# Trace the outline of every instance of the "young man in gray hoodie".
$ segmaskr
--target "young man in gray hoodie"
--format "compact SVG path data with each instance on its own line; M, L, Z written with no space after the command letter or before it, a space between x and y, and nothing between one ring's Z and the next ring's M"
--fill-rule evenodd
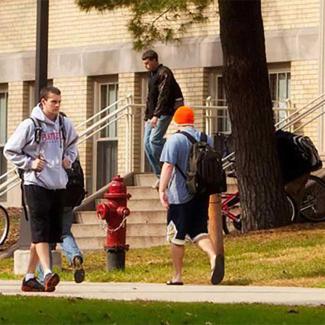
M30 257L27 272L22 283L22 291L44 291L49 292L53 291L60 280L59 275L52 272L50 264L49 249L49 243L61 242L62 228L63 198L68 178L66 171L77 157L77 134L69 118L63 118L65 133L63 137L59 114L61 99L61 91L55 87L46 87L41 90L40 97L40 103L32 110L31 117L23 121L17 128L6 144L4 150L4 156L16 166L24 171L24 191L30 219L32 242L30 248ZM35 271L39 261L44 271L44 286L38 282L35 276Z

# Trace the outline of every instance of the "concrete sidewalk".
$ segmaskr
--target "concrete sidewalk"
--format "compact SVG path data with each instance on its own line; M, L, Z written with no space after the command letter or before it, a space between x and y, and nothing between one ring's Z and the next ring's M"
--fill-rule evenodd
M94 299L123 300L142 300L159 301L182 302L202 302L225 303L263 303L289 305L323 305L325 302L325 289L311 288L287 287L265 287L243 286L216 286L198 285L168 286L164 284L130 283L95 283L85 282L81 284L77 284L73 282L61 282L58 286L56 291L52 293L23 293L20 289L21 281L6 280L0 280L0 294L7 295L37 295L51 297L74 297Z

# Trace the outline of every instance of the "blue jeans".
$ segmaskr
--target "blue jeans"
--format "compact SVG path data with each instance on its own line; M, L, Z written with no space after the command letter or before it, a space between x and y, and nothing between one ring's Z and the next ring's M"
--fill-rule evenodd
M160 178L161 169L160 162L160 156L164 145L166 140L164 136L172 119L172 116L162 115L158 120L157 126L154 129L151 125L150 120L146 121L145 125L144 136L144 146L146 155L148 159L149 163L157 177Z
M82 254L79 248L71 231L71 228L73 220L73 208L71 207L65 207L64 210L62 221L63 221L62 230L62 238L63 242L61 243L60 244L64 254L68 260L69 264L72 264L73 258L76 256L81 256L82 258ZM43 282L44 274L42 266L38 263L37 269L38 275L38 279L42 282ZM50 254L51 268L52 266L52 259ZM50 243L50 247L53 246Z

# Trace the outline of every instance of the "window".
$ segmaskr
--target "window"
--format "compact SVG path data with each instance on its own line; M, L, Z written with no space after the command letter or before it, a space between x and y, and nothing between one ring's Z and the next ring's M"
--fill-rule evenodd
M106 83L100 85L100 109L103 109L116 102L117 100L118 88L118 84L116 83ZM117 122L115 121L106 128L101 131L101 138L116 138L117 136ZM107 111L106 115L108 115L117 109L117 104L115 104Z
M209 128L211 133L215 133L218 132L228 134L231 132L230 120L228 112L226 97L223 79L222 74L214 71L209 75L209 92L211 99L211 104L212 108L206 113L209 117Z
M290 96L290 92L291 74L287 70L282 72L273 72L269 73L269 84L271 97L273 105L275 121L278 122L286 118L290 113L288 110L290 104L289 100Z
M215 120L212 128L213 132L230 133L231 129L229 116L227 106L226 96L224 86L223 76L217 71L211 71L209 78L209 93L211 97L211 105L215 111L211 112L212 116ZM281 68L277 71L273 71L269 72L269 82L271 97L275 114L276 123L291 114L288 110L290 103L289 101L290 97L291 74L288 68L281 65Z
M290 97L290 88L291 76L290 72L272 72L270 73L269 74L269 81L271 97L273 104L274 107L281 107Z
M114 121L108 126L101 130L99 136L96 140L96 153L97 157L96 170L97 179L96 184L96 190L108 184L111 181L112 177L116 175L117 171L117 148L118 144L117 135L117 121ZM103 81L98 82L98 110L101 110L111 105L112 105L109 110L101 115L101 118L108 115L118 109L116 102L118 99L118 83L112 80L107 82ZM109 120L115 120L114 116Z

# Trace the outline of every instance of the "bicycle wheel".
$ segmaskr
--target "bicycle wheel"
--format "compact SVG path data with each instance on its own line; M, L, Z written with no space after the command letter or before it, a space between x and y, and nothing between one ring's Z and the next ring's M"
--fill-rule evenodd
M0 245L2 245L5 241L8 235L9 229L9 217L7 212L5 208L1 206L0 207Z
M297 209L296 204L292 197L288 194L286 192L286 197L288 201L289 205L290 213L290 218L291 222L293 222L297 215Z
M300 211L301 216L307 220L313 222L319 222L325 220L325 182L317 176L311 175L310 176L305 187L305 191L301 206Z

